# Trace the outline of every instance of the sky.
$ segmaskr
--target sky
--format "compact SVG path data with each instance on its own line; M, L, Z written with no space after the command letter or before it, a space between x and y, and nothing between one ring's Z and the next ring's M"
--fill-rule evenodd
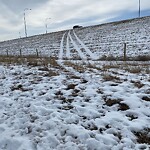
M87 26L100 24L115 21L126 19L135 18L139 17L138 16L139 4L139 0L0 0L0 41L2 41L19 38L21 37L25 37L24 12L25 13L25 17L27 28L27 35L30 36L46 33L46 24L47 26L47 32L53 32L62 30L71 29L74 25L78 25ZM141 16L150 16L150 0L140 0ZM27 8L32 10L24 10Z

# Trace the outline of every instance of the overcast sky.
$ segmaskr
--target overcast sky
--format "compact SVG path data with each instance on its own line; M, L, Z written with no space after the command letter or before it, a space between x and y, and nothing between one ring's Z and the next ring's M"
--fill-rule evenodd
M25 12L27 26L27 30L28 36L45 33L46 30L45 25L46 23L48 26L48 32L52 32L60 30L68 29L72 28L73 25L77 24L85 26L99 24L112 21L118 20L138 17L139 0L0 0L0 41L8 40L25 36L23 15L25 7L32 9L31 11L27 10ZM141 0L141 16L150 16L150 0ZM50 18L52 19L45 19Z

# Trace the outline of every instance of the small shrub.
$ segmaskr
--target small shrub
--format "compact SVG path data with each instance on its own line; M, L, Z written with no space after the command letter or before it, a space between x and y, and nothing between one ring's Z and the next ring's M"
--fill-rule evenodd
M137 74L142 72L142 68L140 66L136 67L135 66L133 67L127 67L125 70L131 73Z

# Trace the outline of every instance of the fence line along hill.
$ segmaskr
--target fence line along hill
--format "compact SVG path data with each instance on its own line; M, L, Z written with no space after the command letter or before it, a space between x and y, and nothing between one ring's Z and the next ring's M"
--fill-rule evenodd
M1 42L0 43L0 55L7 55L11 56L22 55L22 56L33 55L55 57L62 59L73 59L77 58L86 59L97 59L110 56L119 57L123 56L124 50L125 48L127 57L146 56L150 56L150 16L145 17L132 19L98 25L78 28L69 30L50 33L46 34L38 35L26 38L17 39Z

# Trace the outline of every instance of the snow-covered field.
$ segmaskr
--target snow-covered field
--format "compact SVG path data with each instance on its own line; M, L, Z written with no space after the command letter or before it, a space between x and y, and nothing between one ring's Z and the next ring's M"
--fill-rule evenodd
M20 55L20 49L21 51L21 55L36 55L38 50L39 56L45 56L49 57L51 56L63 59L67 59L84 58L100 58L106 56L110 56L119 57L123 56L124 47L124 43L128 44L126 48L128 58L129 57L133 57L141 55L141 56L146 55L150 55L150 16L146 17L128 20L99 25L80 28L78 29L62 31L57 32L34 36L26 38L17 39L3 42L0 42L0 55Z
M127 57L146 56L150 56L150 17L143 17L143 18L124 21L66 31L52 33L25 38L2 42L0 44L0 138L0 150L144 150L150 150L150 61L144 62L133 61L129 62L115 61L95 61L105 56L123 57L124 42L126 43ZM30 57L23 58L26 55L30 55ZM21 55L21 57L16 57L16 55ZM38 56L48 56L44 58ZM7 55L11 57L3 57Z
M67 61L59 60L58 65L40 66L31 66L26 64L22 65L12 65L1 64L0 67L0 150L144 150L150 150L150 77L149 62L125 62L79 61Z

